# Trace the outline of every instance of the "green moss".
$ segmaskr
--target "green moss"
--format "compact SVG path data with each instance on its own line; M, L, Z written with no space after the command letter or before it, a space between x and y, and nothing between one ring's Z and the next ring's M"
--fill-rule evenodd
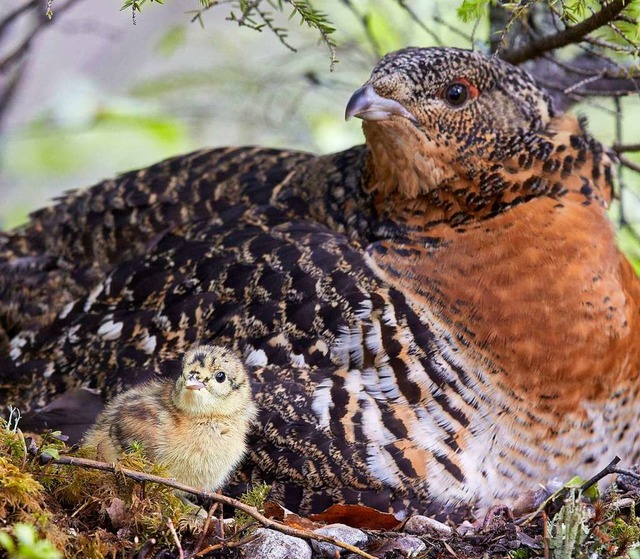
M247 491L240 499L240 501L247 505L254 507L259 511L263 512L265 502L271 488L269 485L262 483ZM254 522L254 519L243 512L239 510L236 510L234 517L237 528L239 530Z
M7 523L0 544L20 559L35 559L41 556L22 553L18 536L27 534L27 530L33 530L33 538L26 540L29 549L64 549L65 557L101 559L108 557L131 555L141 543L155 538L158 546L173 547L175 542L166 527L169 518L177 527L192 508L168 486L151 482L141 483L121 474L42 461L43 456L55 457L62 455L95 459L95 449L83 448L73 451L66 446L58 433L49 433L36 438L37 452L29 456L24 436L15 423L0 418L0 515ZM136 445L121 457L116 466L168 478L166 470L145 458L143 446ZM41 544L36 543L46 535L47 541ZM42 555L42 559L58 557L54 555Z

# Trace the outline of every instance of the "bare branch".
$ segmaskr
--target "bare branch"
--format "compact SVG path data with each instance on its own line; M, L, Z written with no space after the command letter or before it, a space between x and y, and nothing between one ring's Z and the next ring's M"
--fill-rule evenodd
M167 527L168 527L176 545L179 555L179 559L184 559L184 552L180 541L174 525L170 517L167 521Z
M625 14L620 14L612 21L621 21L632 24L633 25L638 25L638 20L629 16Z
M568 26L561 32L542 37L515 49L500 53L501 58L513 64L518 64L533 58L540 56L546 52L557 49L582 40L590 33L616 18L622 10L630 4L632 0L613 0L611 3L604 5L600 11L574 26Z
M196 489L173 480L150 474L120 467L115 464L75 457L61 456L57 459L52 459L47 462L52 463L94 469L120 474L140 482L152 482L162 484L180 491L204 498L239 509L259 522L264 526L294 537L330 543L367 559L376 559L375 557L352 545L330 536L315 533L308 530L294 528L268 518L263 515L254 507L247 505L236 499L216 493Z
M611 473L615 473L615 474L627 476L633 478L637 480L640 480L640 474L628 470L616 468L611 468Z
M45 29L45 24L50 21L43 12L38 18L38 24L34 25L23 41L9 54L0 60L0 73L4 73L13 65L21 60L29 51L33 41L39 33ZM81 0L68 0L66 4L56 8L56 15L62 13ZM27 8L34 10L38 8L39 3L30 3L25 6L25 13ZM5 24L4 19L0 26Z
M358 20L364 30L365 36L373 51L373 52L377 58L381 57L383 53L372 31L368 14L362 14L356 9L351 0L340 0L347 8Z
M633 152L640 151L640 144L623 144L617 143L612 146L612 148L616 153L629 152Z
M624 156L620 155L619 158L621 164L626 167L630 169L639 173L640 173L640 164L634 162L630 160Z
M399 6L406 11L414 22L418 24L420 28L424 31L435 41L437 45L443 45L443 43L439 36L433 31L427 27L424 23L413 10L409 5L408 7L406 0L396 0Z
M438 13L433 15L433 20L441 26L446 28L453 33L466 40L473 46L475 46L472 36L462 31L442 18Z
M31 0L31 1L23 5L12 12L6 15L0 23L0 37L1 39L8 27L14 21L22 15L38 7L40 0Z
M626 224L625 200L624 202L623 192L626 188L622 171L622 164L618 158L617 173L618 171L618 198L620 207L619 218L619 226L623 228ZM615 141L617 144L621 144L623 135L622 122L622 107L620 97L615 97L614 102L615 110L616 114L615 119Z
M617 52L635 55L640 49L634 45L635 46L627 46L619 45L615 43L601 39L588 36L584 36L583 40L591 45L605 49L608 49Z
M577 90L583 86L596 81L600 80L603 76L603 72L600 73L583 79L569 87L563 90L563 94L568 94L572 92Z
M207 547L196 553L195 552L195 557L202 557L214 551L242 546L254 540L258 537L255 533L248 536L237 542L224 542L211 545Z
M14 71L12 76L0 91L0 122L2 121L2 117L6 112L12 100L19 90L19 86L24 78L26 65L22 64Z
M576 61L582 61L582 58L579 57L570 64L556 58L548 54L543 54L543 58L562 68L568 72L587 77L591 77L598 74L604 79L619 80L636 79L640 79L640 71L633 68L619 68L618 71L613 71L609 68L591 69L584 68L576 65ZM611 60L605 60L605 62L610 64Z

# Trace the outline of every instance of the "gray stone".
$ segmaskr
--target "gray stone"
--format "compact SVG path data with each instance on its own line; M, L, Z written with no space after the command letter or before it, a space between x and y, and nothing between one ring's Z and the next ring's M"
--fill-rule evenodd
M246 559L311 559L312 555L312 550L305 540L287 535L280 532L264 528L261 528L255 531L256 538L242 547L243 554Z
M347 526L343 524L331 524L313 531L316 533L329 536L348 544L355 546L360 546L366 543L368 539L367 535L361 530ZM337 556L336 552L339 554L345 551L344 549L329 543L312 540L311 544L315 551L325 557L333 559Z
M408 535L401 535L397 538L388 540L380 547L376 551L377 556L382 556L387 553L393 551L395 552L394 557L399 555L408 558L412 558L425 551L427 546L423 541L416 537Z
M448 526L431 518L420 515L415 515L408 519L404 526L404 531L411 534L422 535L443 539L451 537L452 533L452 529Z

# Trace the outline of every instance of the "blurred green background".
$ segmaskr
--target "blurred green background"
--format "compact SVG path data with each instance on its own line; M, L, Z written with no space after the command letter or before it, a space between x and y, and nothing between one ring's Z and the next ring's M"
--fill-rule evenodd
M380 53L410 45L427 46L436 44L434 33L443 44L470 48L473 33L479 43L487 38L486 22L463 24L455 14L461 1L409 2L429 33L394 1L333 0L317 3L335 25L338 62L331 73L327 46L320 44L317 32L287 19L286 15L275 14L275 24L288 29L288 41L298 52L288 51L271 32L249 30L227 20L230 6L222 4L203 13L204 27L190 21L199 4L196 0L172 2L165 5L146 4L133 25L130 10L119 11L119 0L83 0L61 15L56 14L34 43L25 80L6 117L0 137L0 229L11 228L25 222L29 212L48 204L60 191L88 186L104 178L201 147L253 144L328 153L362 142L359 121L344 122L344 107L352 92L364 82ZM616 133L612 102L606 98L574 107L574 111L588 116L592 133L605 143L612 144ZM622 174L626 185L624 209L627 222L640 225L640 175L627 170ZM624 98L623 142L636 144L640 139L640 99L637 95ZM621 243L638 265L640 249L628 230L621 234ZM362 23L362 16L367 16L369 34ZM628 155L640 164L640 153ZM618 206L612 209L612 218L618 219ZM18 5L18 0L3 0L10 5Z

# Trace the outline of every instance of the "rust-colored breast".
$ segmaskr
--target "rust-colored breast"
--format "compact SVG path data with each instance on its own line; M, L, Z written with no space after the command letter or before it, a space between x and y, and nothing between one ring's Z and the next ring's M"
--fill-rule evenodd
M526 397L531 405L558 412L576 410L581 400L602 401L637 378L640 368L640 309L640 289L630 265L616 249L612 228L599 207L541 198L511 209L506 213L463 230L443 226L430 231L430 243L403 245L385 242L369 247L379 274L411 297L417 306L424 306L485 360L484 367L496 376L496 383L507 392Z

